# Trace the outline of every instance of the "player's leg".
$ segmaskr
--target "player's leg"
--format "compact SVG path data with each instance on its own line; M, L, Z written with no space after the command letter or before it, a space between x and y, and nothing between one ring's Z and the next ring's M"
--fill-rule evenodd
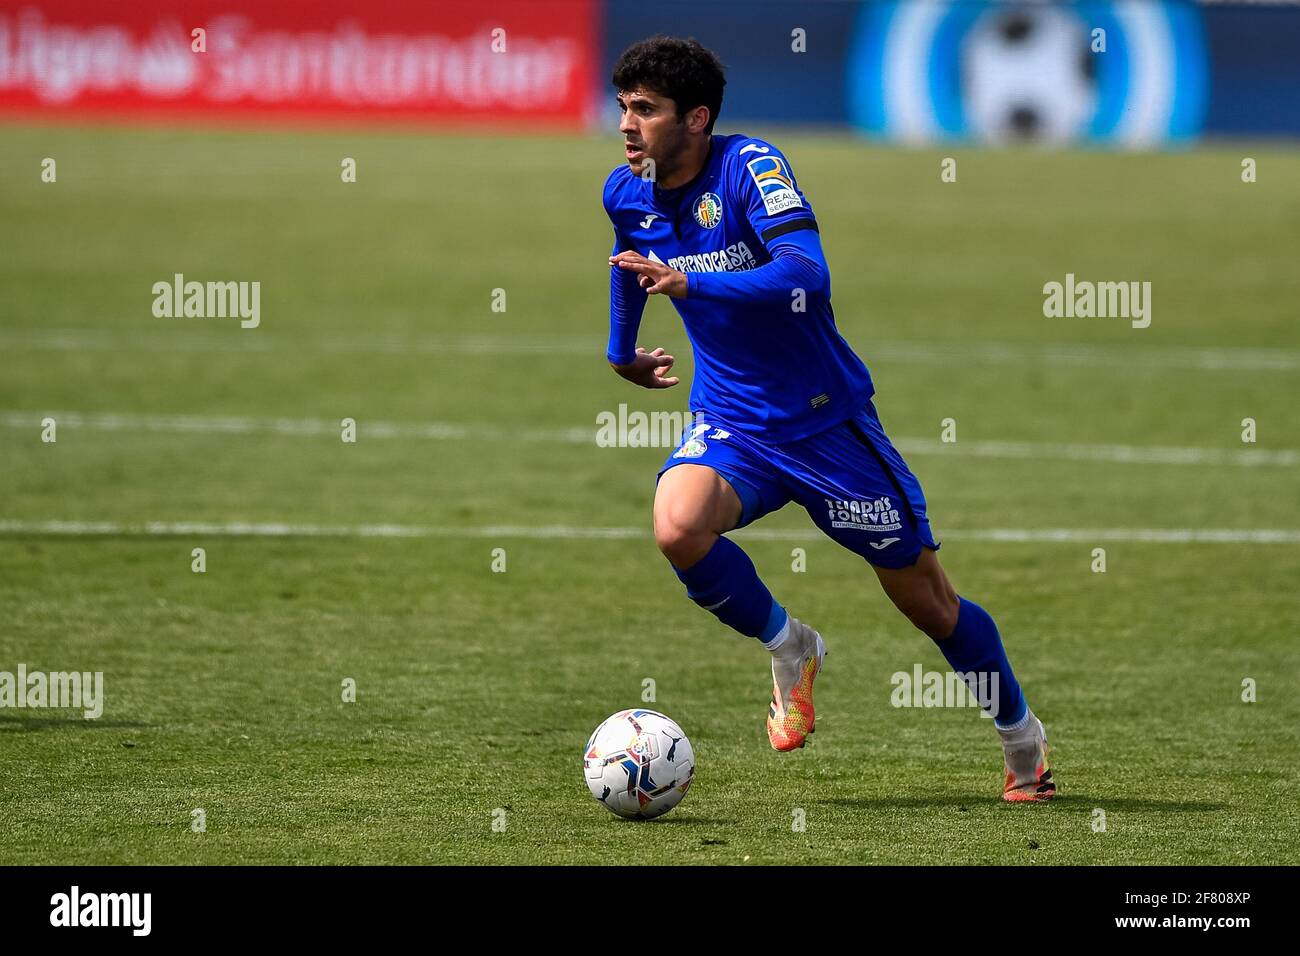
M782 448L779 466L799 476L803 484L797 496L821 529L840 544L865 558L872 566L888 596L905 616L935 642L955 672L985 680L989 712L1002 738L1009 776L1003 796L1009 800L1049 800L1056 790L1046 763L1046 744L1041 725L1028 708L992 618L977 604L957 594L939 562L920 484L886 436L872 405L842 426Z
M738 526L742 513L742 503L731 483L712 467L699 464L680 464L665 471L657 484L653 511L654 533L661 552L679 572L695 565L708 554L719 537Z
M1047 742L1042 724L1031 712L1008 659L995 621L980 605L957 595L933 550L923 546L914 565L898 568L872 567L888 597L915 626L933 640L953 670L986 690L980 697L992 717L1003 743L1006 775L1003 797L1010 801L1038 801L1052 799L1056 789L1047 760Z
M988 694L989 712L999 729L1014 729L1025 722L1028 708L1022 691L1009 664L996 624L984 609L970 600L958 596L933 550L923 546L913 565L902 567L873 567L885 593L900 611L920 630L933 640L957 673L991 676L986 685L997 692Z
M760 455L731 431L715 429L703 438L689 438L669 460L659 477L654 506L654 528L657 544L685 586L689 597L738 633L758 638L772 654L773 695L768 717L769 739L775 749L784 751L803 746L815 726L811 687L825 655L825 646L816 632L791 617L764 586L749 556L724 534L784 505L789 499L779 481L768 473Z

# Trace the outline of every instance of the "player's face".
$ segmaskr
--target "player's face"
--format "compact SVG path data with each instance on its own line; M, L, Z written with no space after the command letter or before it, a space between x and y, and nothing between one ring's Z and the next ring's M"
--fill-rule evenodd
M672 99L642 88L618 92L618 100L622 115L619 129L625 140L625 155L633 173L640 176L646 171L648 159L653 162L654 175L657 180L675 167L686 143L687 135L686 122L678 117L675 104Z

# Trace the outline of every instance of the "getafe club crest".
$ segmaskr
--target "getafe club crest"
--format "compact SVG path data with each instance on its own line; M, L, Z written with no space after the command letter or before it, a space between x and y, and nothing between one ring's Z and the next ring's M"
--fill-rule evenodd
M699 437L709 431L712 426L705 422L694 425L690 432L685 438L680 448L672 456L677 459L700 457L707 449L707 444ZM718 430L714 437L726 437L727 433Z
M704 228L715 228L721 220L722 214L722 208L720 198L712 192L706 192L699 197L695 204L694 215L697 222Z
M692 438L683 444L673 455L674 458L694 458L703 455L707 448L707 444L703 441L697 438Z

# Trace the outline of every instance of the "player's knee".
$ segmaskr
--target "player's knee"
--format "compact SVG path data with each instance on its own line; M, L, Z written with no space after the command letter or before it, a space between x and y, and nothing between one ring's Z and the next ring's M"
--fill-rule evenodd
M702 515L691 509L670 506L655 511L654 530L657 545L663 554L679 569L691 566L708 552L716 535Z

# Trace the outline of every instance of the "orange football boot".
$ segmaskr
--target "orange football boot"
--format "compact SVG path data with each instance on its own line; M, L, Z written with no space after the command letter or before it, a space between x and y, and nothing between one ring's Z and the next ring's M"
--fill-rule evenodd
M813 700L813 684L820 671L827 652L824 642L816 631L790 617L791 632L785 640L795 641L800 653L796 660L786 660L773 655L773 690L767 726L770 743L777 751L785 752L804 747L808 736L815 731L815 714Z
M1004 769L1006 774L1002 799L1009 802L1046 802L1052 800L1056 794L1056 787L1048 761L1048 747L1044 726L1031 712L1029 726L1023 731L1003 736L1005 762Z

